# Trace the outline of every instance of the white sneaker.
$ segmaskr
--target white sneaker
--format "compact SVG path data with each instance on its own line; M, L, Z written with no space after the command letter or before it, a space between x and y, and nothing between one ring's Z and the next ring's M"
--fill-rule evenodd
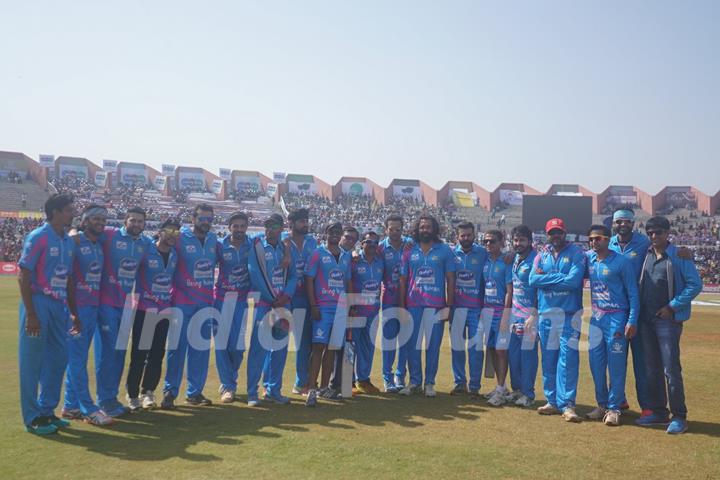
M128 403L128 407L132 413L140 410L142 409L142 405L140 399L137 397L132 398L127 395L126 394L126 399Z
M436 396L436 392L434 386L435 385L425 385L425 396L428 397L434 397Z
M400 390L399 394L402 395L406 396L410 396L417 392L421 390L421 388L419 385L409 384L407 386Z
M505 395L505 400L509 403L513 403L523 395L520 391L507 391Z
M603 424L610 426L616 426L620 425L620 420L621 412L617 410L607 410L607 411L603 419Z
M142 393L140 398L141 400L142 408L147 410L151 410L157 408L156 400L155 399L154 392L147 392L143 394Z
M496 390L494 389L492 390L491 390L482 395L484 398L488 400L495 394Z
M488 404L498 407L501 406L507 402L506 397L504 392L499 391L495 391L493 395L488 399Z
M534 403L534 400L530 399L530 398L523 394L513 403L516 405L525 408L532 407Z
M221 403L226 404L233 403L235 399L235 395L234 392L230 391L224 391L221 395L220 399Z

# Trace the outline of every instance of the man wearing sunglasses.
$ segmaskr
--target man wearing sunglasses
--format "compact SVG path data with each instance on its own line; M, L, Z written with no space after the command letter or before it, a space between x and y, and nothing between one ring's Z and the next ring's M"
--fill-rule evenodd
M583 283L586 265L586 256L579 246L567 242L565 224L561 218L551 218L546 224L545 230L548 236L549 243L544 251L536 257L534 267L529 276L529 286L538 289L538 308L539 312L538 331L540 339L542 355L543 388L547 404L538 408L538 413L542 415L561 414L567 422L578 422L582 421L575 411L575 405L579 367L579 353L578 344L581 326Z
M592 225L588 233L589 241L592 250L588 252L587 275L590 281L592 312L589 337L589 363L595 387L595 395L598 406L585 416L592 420L602 420L605 425L615 426L620 425L621 405L625 398L625 384L627 365L627 351L628 341L634 337L637 330L639 303L637 284L631 262L628 258L609 249L610 229L603 225ZM606 378L609 374L609 386Z
M643 263L640 278L640 318L639 322L647 375L647 388L649 408L653 413L635 421L640 426L668 425L667 434L681 434L688 430L687 413L680 359L680 341L684 321L689 319L691 312L691 301L702 291L702 283L692 260L686 260L678 256L678 249L668 241L670 223L665 217L657 216L646 221L646 232L652 243ZM673 415L671 421L669 413Z
M164 395L161 407L165 409L173 409L182 381L184 367L187 359L187 387L186 400L189 405L206 406L213 403L202 394L207 377L209 357L209 348L197 349L188 342L188 327L193 316L202 309L213 305L213 292L215 267L217 263L217 235L211 231L214 215L212 205L200 204L195 207L192 217L193 227L182 227L175 247L178 257L178 262L174 278L174 286L172 298L173 305L180 309L182 316L178 343L167 351L167 366L164 385ZM212 323L209 319L201 325L200 334L204 340L211 337Z
M380 309L380 289L384 271L384 264L382 260L377 254L377 250L379 237L376 232L370 231L365 234L361 244L362 250L359 256L352 261L351 268L351 284L352 292L361 296L363 304L353 306L351 317L357 317L362 324L352 328L352 338L355 345L356 356L355 360L356 392L362 394L379 394L379 390L371 381L370 377L375 350L375 340L379 321L378 317Z

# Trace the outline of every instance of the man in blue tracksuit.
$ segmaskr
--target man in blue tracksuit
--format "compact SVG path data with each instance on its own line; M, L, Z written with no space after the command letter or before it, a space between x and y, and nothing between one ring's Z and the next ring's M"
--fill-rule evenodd
M355 348L356 355L355 360L356 393L365 394L376 394L380 391L371 381L370 377L375 350L375 341L379 320L381 285L384 272L384 262L377 252L379 238L376 232L369 231L364 236L362 243L362 253L351 262L351 279L352 292L360 296L363 303L352 308L351 317L358 317L363 324L352 327L352 338Z
M23 422L28 432L40 435L53 434L60 428L68 426L69 422L55 416L54 411L60 400L63 376L68 359L67 348L68 329L77 334L82 328L76 316L72 298L74 287L72 279L72 265L75 245L64 230L71 225L73 214L73 198L66 194L52 195L45 203L47 222L27 235L19 263L20 270L19 281L21 297L19 312L19 350L20 402ZM69 294L72 314L72 331L68 309Z
M469 391L471 396L478 397L480 388L484 356L482 335L479 333L480 317L484 287L483 271L488 257L486 249L475 243L476 233L472 222L461 222L456 228L458 243L453 251L456 265L455 278L455 305L450 322L452 370L454 379L454 386L450 393L452 395L460 395ZM469 383L466 374L466 350L469 374Z
M684 322L690 318L692 300L702 291L702 283L692 260L686 260L680 257L677 248L668 241L670 222L664 217L652 217L646 223L646 233L652 241L644 262L640 279L640 326L648 383L648 401L652 414L638 419L636 423L643 426L668 424L667 433L674 434L684 433L688 429L683 380L680 359L680 340ZM670 421L669 412L674 416Z
M287 338L291 317L289 309L296 285L296 271L293 263L285 262L289 267L284 267L283 261L287 253L280 239L284 221L280 214L272 214L265 222L265 236L254 239L248 261L252 293L260 293L256 298L253 324L247 363L248 405L255 406L259 404L258 385L264 369L266 392L263 400L276 403L285 404L290 402L289 398L282 395L282 378L288 349Z
M543 386L547 404L538 408L538 413L546 415L561 413L567 422L577 422L582 421L575 411L579 363L579 355L578 344L581 326L583 283L586 265L586 258L581 247L566 242L566 229L562 219L552 218L546 224L546 232L549 238L549 244L545 250L536 257L534 267L529 276L529 285L538 289L539 331L542 354Z
M587 275L590 281L592 309L589 339L590 348L589 353L590 367L595 386L595 395L598 406L585 417L589 419L602 420L606 425L617 426L620 422L621 405L625 397L625 383L627 364L627 345L629 340L634 337L637 329L639 302L636 279L630 260L626 257L608 249L611 232L609 228L603 225L593 225L588 232L589 241L592 248L587 254L588 258ZM609 386L606 378L609 373Z
M529 284L529 276L533 269L537 252L533 247L531 230L525 224L514 227L511 233L513 247L516 253L512 266L512 279L513 285L511 319L511 332L508 353L511 387L514 393L519 393L514 404L523 407L529 407L533 405L535 398L535 382L538 366L537 306L538 298L537 290Z
M218 243L216 234L211 231L214 214L212 206L205 204L198 204L193 213L193 228L183 227L175 246L178 260L174 278L173 305L183 313L176 346L170 343L166 357L167 366L161 408L166 409L175 409L174 402L178 395L184 368L187 358L187 387L186 402L191 405L204 406L213 404L202 393L207 378L209 357L209 346L189 344L188 327L193 316L202 309L213 305L213 291L215 267L217 263ZM209 319L201 324L200 333L203 339L210 339L213 324ZM171 328L170 339L174 341L174 335ZM202 342L201 338L193 341Z
M213 326L215 342L216 365L220 382L221 403L234 403L237 386L238 372L242 362L244 353L244 342L246 326L247 298L250 287L250 279L248 267L248 259L253 243L246 233L248 225L248 216L242 212L236 212L229 217L228 222L229 233L222 240L218 240L217 251L219 270L214 290L214 306L221 313L227 297L230 293L237 295L231 319L223 319L222 323L230 323L220 328L216 322Z
M292 264L295 266L296 286L291 302L291 307L294 317L297 316L299 325L294 325L296 354L296 378L292 390L293 394L302 394L307 383L312 343L312 322L305 284L305 267L310 257L317 247L317 242L315 238L308 234L309 228L309 211L305 209L298 209L288 214L288 219L290 231L285 236L284 242L290 247Z

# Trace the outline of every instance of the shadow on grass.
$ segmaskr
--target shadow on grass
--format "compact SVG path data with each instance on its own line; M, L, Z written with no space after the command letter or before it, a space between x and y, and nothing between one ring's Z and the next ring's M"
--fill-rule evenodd
M459 397L455 402L446 394L435 399L420 397L401 398L394 396L366 396L340 403L321 403L314 409L306 408L296 396L291 405L268 404L254 408L245 406L243 401L233 405L202 407L180 407L174 412L155 411L132 414L122 418L111 428L67 428L57 435L45 436L48 440L76 446L95 453L123 460L157 461L175 457L197 462L221 461L222 457L211 454L201 454L190 452L191 447L201 443L224 445L241 445L244 437L279 438L283 433L269 430L280 430L288 432L309 432L319 427L347 430L352 430L359 426L380 428L389 424L407 428L415 428L431 422L445 422L459 419L472 420L485 410L480 401Z

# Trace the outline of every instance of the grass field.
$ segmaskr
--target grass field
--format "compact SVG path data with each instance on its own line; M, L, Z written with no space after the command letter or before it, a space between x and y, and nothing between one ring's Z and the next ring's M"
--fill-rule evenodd
M541 417L533 411L514 407L494 408L480 402L446 394L452 383L449 346L446 341L441 358L437 398L382 396L357 398L339 405L323 404L315 409L306 409L297 396L291 405L250 408L241 403L201 408L182 407L176 412L145 412L128 416L111 428L101 429L76 422L60 434L42 438L24 432L19 411L17 360L17 290L15 278L0 278L0 381L0 478L234 478L301 477L372 478L401 477L473 478L477 477L594 478L720 478L720 356L719 307L697 307L683 335L683 364L691 430L684 436L669 436L661 429L644 429L633 425L637 410L632 373L628 375L628 396L634 410L623 416L623 426L613 429L592 421L569 425L557 417ZM591 410L594 400L587 355L582 353L578 408L580 414ZM217 377L213 364L205 394L216 400ZM288 387L294 377L294 356L290 353L285 378ZM375 359L374 378L379 378L380 358ZM718 295L702 297L704 301L720 301ZM483 392L495 384L484 379ZM245 382L244 363L239 384ZM538 377L537 390L543 396Z

